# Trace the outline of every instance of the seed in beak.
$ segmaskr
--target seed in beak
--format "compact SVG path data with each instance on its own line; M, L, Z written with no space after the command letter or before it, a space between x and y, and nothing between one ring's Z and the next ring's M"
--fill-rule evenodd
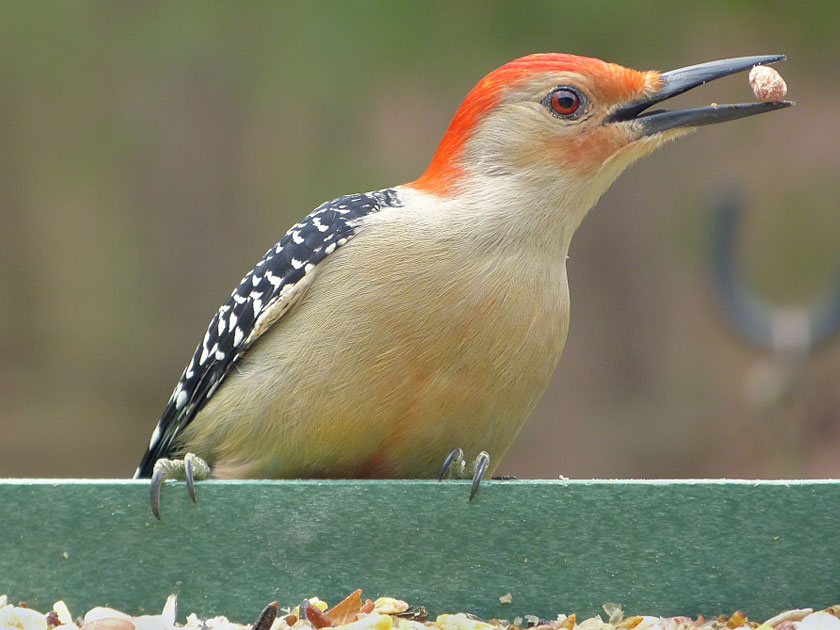
M787 87L781 75L774 69L768 66L759 65L752 68L749 74L749 83L756 97L763 102L777 102L782 100L785 96L787 92Z

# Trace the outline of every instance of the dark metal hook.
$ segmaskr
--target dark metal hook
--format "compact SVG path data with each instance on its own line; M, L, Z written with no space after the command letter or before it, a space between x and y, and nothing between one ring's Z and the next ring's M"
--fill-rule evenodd
M737 253L742 204L738 194L730 188L722 192L717 203L712 227L711 252L713 278L717 294L724 312L735 328L752 343L775 352L788 352L796 354L806 354L823 345L840 330L840 272L837 280L822 299L811 305L803 305L791 308L775 306L756 296L746 283L738 263Z

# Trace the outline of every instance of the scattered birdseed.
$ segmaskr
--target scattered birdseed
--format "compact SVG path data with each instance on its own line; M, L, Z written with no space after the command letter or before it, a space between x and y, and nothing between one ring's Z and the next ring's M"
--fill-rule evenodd
M625 618L619 604L607 603L603 607L610 620L597 616L578 622L575 615L560 614L553 620L530 615L514 618L512 622L496 619L485 621L464 613L441 614L433 621L420 622L426 617L423 607L410 607L402 600L386 597L363 602L358 589L331 609L324 611L328 605L315 597L307 599L304 614L313 613L320 622L331 623L328 627L337 630L524 630L528 627L537 630L840 630L840 605L813 612L809 609L796 609L783 612L760 625L750 621L740 611L731 615L708 618L633 616ZM311 630L317 626L309 619L299 619L296 613L279 617L277 602L271 602L258 616L255 623L244 624L231 622L226 617L202 618L194 613L187 615L185 624L177 623L177 597L170 595L161 614L133 616L112 608L96 607L74 621L63 601L55 603L45 615L22 604L16 606L9 604L6 595L0 595L0 628L7 630L267 630ZM424 614L407 616L409 612L419 610ZM395 611L387 615L384 610Z
M749 74L749 83L756 97L763 102L777 102L782 100L785 96L787 92L787 87L781 75L774 69L768 66L759 65L752 68Z

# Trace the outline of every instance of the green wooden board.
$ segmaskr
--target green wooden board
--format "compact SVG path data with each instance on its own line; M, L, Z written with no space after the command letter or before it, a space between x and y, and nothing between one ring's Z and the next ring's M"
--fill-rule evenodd
M385 594L426 606L431 612L468 611L485 618L534 614L551 618L558 613L598 614L604 602L618 602L628 614L685 615L730 613L739 608L758 621L790 607L826 607L840 601L840 481L753 482L710 481L541 481L487 482L473 502L467 502L468 484L459 482L403 481L279 481L203 482L198 485L198 506L190 503L183 483L167 483L162 492L162 522L151 517L145 481L0 480L0 592L42 611L63 598L76 616L94 605L110 605L128 612L158 612L168 594L178 593L180 614L225 615L238 622L253 622L261 608L273 599L290 606L311 595L334 603L357 587L370 599ZM510 591L513 603L503 606L497 599Z

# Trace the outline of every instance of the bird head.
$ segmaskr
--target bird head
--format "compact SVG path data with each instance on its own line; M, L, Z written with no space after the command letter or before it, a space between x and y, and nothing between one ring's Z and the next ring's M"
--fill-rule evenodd
M585 186L593 203L628 164L667 142L698 127L792 106L788 101L709 106L682 110L650 110L653 105L717 78L784 59L782 55L745 57L711 62L662 73L655 71L639 71L597 59L566 54L533 54L510 62L488 74L468 93L449 126L427 170L409 186L422 191L448 197L480 186L497 188L515 183L542 189L554 181L554 187Z

